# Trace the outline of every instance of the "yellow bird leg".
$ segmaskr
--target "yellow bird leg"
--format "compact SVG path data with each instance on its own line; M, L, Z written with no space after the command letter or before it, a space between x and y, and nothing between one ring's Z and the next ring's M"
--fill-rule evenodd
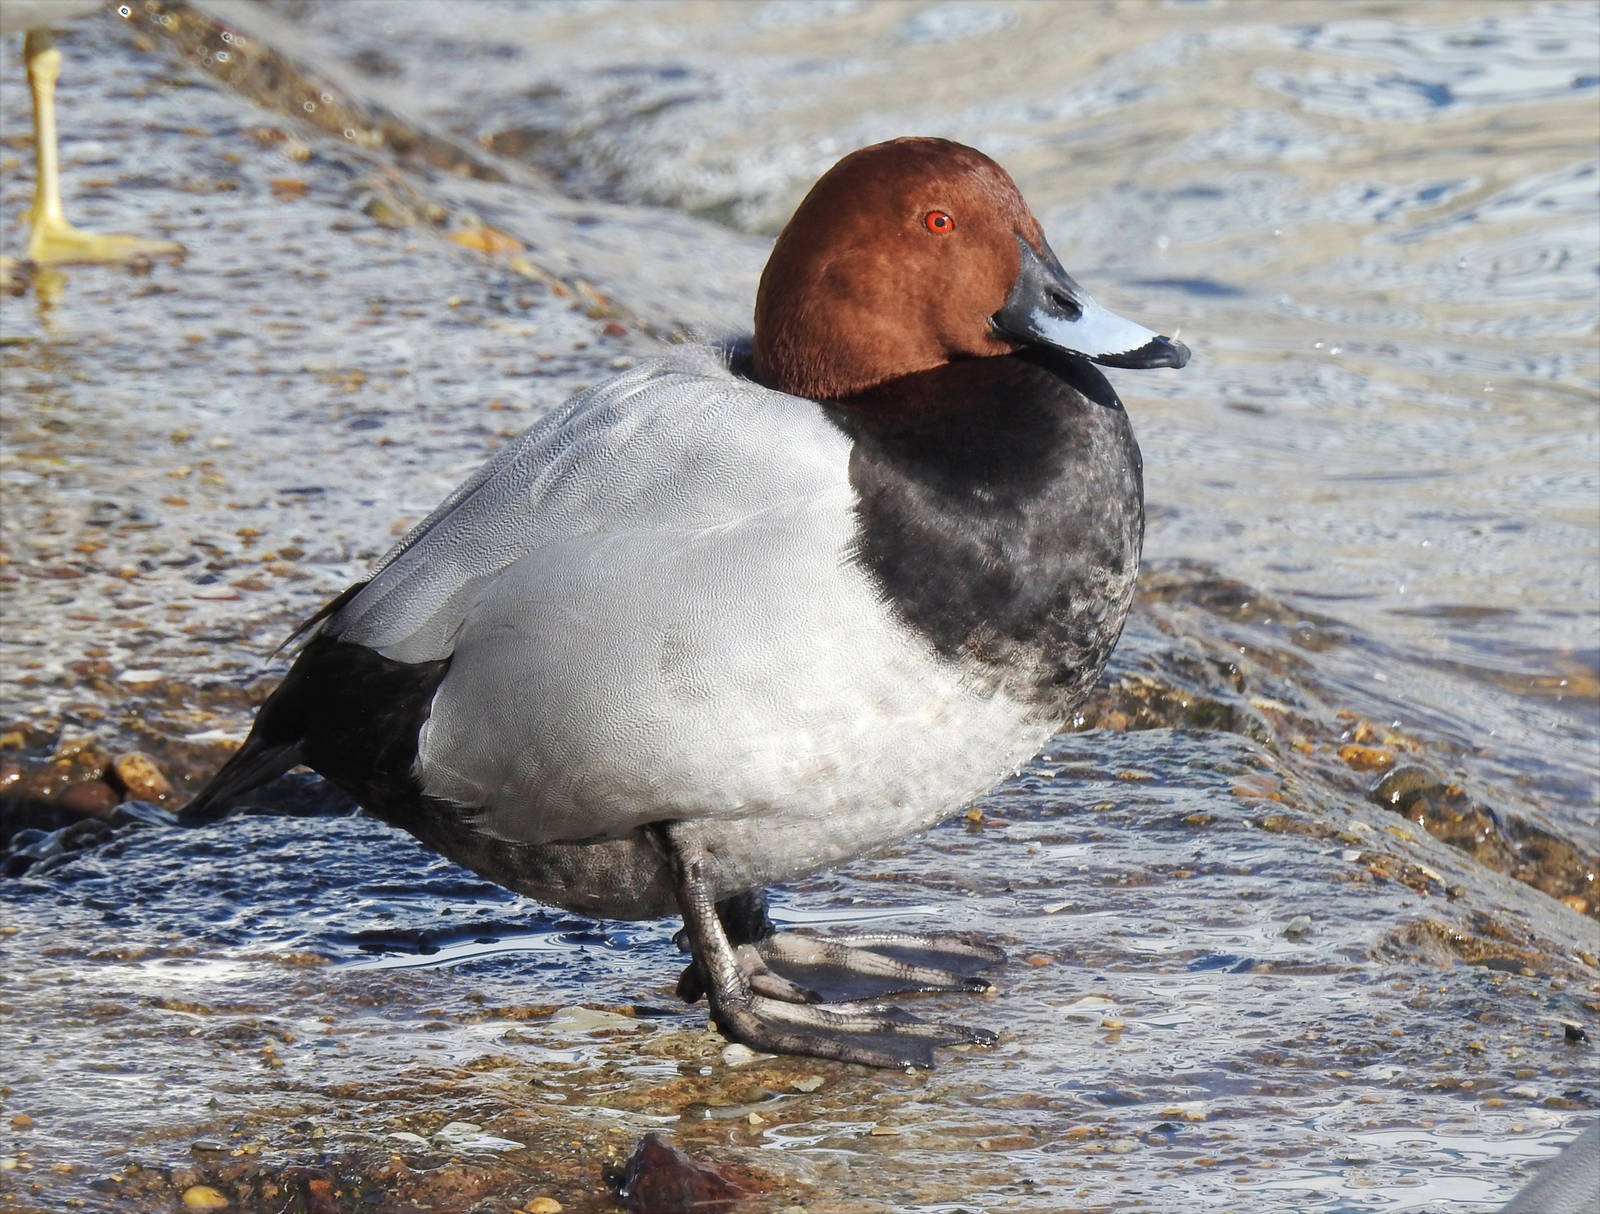
M98 234L76 228L65 219L61 198L54 94L62 59L48 30L41 28L28 31L24 48L33 106L36 175L33 199L27 218L31 229L27 249L29 258L38 264L105 263L164 257L183 257L184 247L172 242L131 236Z

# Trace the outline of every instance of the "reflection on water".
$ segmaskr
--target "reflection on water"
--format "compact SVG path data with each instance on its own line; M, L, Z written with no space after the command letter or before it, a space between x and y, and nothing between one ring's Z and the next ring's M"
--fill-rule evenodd
M433 5L354 0L249 10L256 32L360 96L504 161L510 184L419 169L398 147L355 148L136 48L134 27L92 18L64 33L64 157L83 223L169 233L192 250L182 271L68 273L55 296L0 300L4 410L0 707L34 757L73 743L161 745L179 777L216 764L215 740L239 736L271 648L494 447L556 401L649 351L639 325L743 326L767 241L814 176L850 146L901 133L945 134L986 148L1012 169L1065 260L1102 301L1189 341L1197 355L1184 373L1119 379L1147 456L1150 575L1099 720L1136 726L1065 736L973 820L778 894L779 922L826 929L892 920L993 933L1011 952L993 998L935 1001L940 1013L1001 1028L1002 1044L916 1080L770 1061L734 1069L675 995L674 924L604 924L551 910L487 885L364 817L248 815L210 832L135 827L7 884L2 1047L19 1065L7 1105L34 1118L1 1149L45 1195L119 1210L106 1180L133 1119L152 1168L247 1120L287 1161L306 1157L275 1109L336 1126L362 1095L353 1137L499 1115L552 1177L595 1170L570 1144L600 1124L611 1147L656 1124L724 1151L771 1158L822 1193L895 1193L896 1209L1492 1210L1597 1098L1591 1057L1560 1025L1594 1023L1594 923L1499 872L1489 853L1508 838L1541 865L1550 839L1600 852L1598 316L1600 16L1591 4L598 3ZM1467 807L1493 828L1462 850L1372 799L1373 773L1338 758L1364 732L1433 782L1435 816ZM455 243L471 216L517 237L533 264L587 280L634 316L574 310L526 268ZM27 206L18 47L0 50L7 152L0 213Z

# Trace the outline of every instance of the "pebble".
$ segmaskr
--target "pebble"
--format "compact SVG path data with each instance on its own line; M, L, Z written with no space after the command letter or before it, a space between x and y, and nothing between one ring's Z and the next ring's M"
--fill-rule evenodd
M733 1067L744 1065L754 1060L757 1056L756 1051L747 1046L740 1043L734 1043L726 1047L722 1052L722 1061L726 1066Z
M113 760L109 774L114 782L121 785L128 799L148 801L159 801L170 795L173 790L170 782L151 757L139 752L128 752L118 756Z
M563 1208L560 1202L548 1196L542 1196L532 1199L522 1206L523 1214L561 1214Z
M1061 1010L1061 1014L1073 1019L1101 1019L1103 1013L1117 1011L1114 999L1101 995L1085 995Z
M226 1209L230 1204L228 1198L211 1186L197 1184L189 1187L182 1195L182 1200L185 1207L192 1210L215 1210Z
M1310 932L1312 925L1311 916L1302 914L1292 918L1284 928L1283 935L1291 938L1303 936Z
M1392 765L1395 760L1395 752L1381 747L1365 746L1351 743L1339 748L1338 754L1341 759L1354 769L1360 771L1368 771L1381 770Z

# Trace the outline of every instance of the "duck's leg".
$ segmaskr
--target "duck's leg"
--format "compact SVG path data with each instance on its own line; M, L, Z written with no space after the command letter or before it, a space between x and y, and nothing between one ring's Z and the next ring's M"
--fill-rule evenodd
M760 894L725 900L728 916L740 937L767 929L761 940L735 940L710 893L708 870L715 862L687 824L668 824L658 829L673 866L677 897L694 963L679 988L689 998L705 993L715 1022L728 1037L762 1051L806 1055L884 1067L931 1066L937 1046L993 1043L996 1036L986 1030L923 1021L897 1007L853 1002L825 1002L812 990L771 971L764 956L784 934L771 933ZM912 975L911 990L987 990L987 982L943 969L913 965L880 955L867 964L875 973L888 963L898 976ZM807 946L828 946L829 941L806 941ZM996 950L988 950L986 964L996 960ZM830 952L826 964L832 965L838 954Z
M24 49L33 105L36 174L33 199L28 215L31 230L27 249L29 258L39 264L102 263L184 255L183 247L172 242L119 235L103 235L74 228L65 218L60 192L58 150L54 95L62 58L47 29L39 28L27 32Z

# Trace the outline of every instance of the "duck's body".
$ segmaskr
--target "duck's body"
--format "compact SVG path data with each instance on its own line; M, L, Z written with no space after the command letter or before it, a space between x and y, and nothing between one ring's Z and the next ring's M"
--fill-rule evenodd
M419 527L329 620L257 727L266 742L329 775L368 808L499 883L550 903L617 918L653 917L675 909L670 873L648 826L665 818L689 823L718 858L714 898L781 881L878 849L961 808L1033 755L1098 676L1120 630L1135 579L1143 523L1138 452L1125 416L1097 372L1013 356L924 374L961 394L945 413L903 421L846 411L764 388L730 369L718 350L671 353L588 392L505 448L467 492ZM396 747L409 761L376 761ZM1105 395L1088 398L1066 375Z
M940 140L904 140L855 153L821 181L779 241L763 281L751 351L679 349L579 395L505 449L408 536L368 580L334 602L242 749L186 812L199 820L297 762L313 766L375 813L498 883L563 907L619 918L684 913L698 977L724 1030L757 1046L889 1064L927 1060L934 1044L985 1036L834 1004L768 975L764 965L795 946L771 944L760 888L879 849L960 810L1035 753L1095 684L1118 637L1132 596L1144 526L1140 456L1120 401L1083 355L1128 366L1183 365L1186 349L1102 312L1060 268L1005 173L978 153ZM910 968L873 956L841 965L895 973L909 986L974 990L962 968ZM995 953L959 941L942 955L991 960ZM959 214L968 244L947 239Z

